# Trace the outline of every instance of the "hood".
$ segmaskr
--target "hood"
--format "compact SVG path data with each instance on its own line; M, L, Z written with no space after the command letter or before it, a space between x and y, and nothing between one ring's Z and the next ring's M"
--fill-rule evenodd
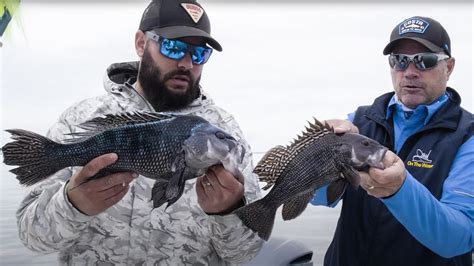
M110 93L112 88L117 88L126 84L130 84L131 85L135 83L137 79L139 61L133 61L135 62L130 62L116 63L112 64L107 68L104 79L104 88Z

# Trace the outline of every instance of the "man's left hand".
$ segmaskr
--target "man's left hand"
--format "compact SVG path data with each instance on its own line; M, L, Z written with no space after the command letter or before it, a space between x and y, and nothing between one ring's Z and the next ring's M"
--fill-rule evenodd
M196 185L196 189L198 198L198 202L201 207L206 213L211 214L227 213L231 212L242 199L244 195L244 182L243 177L235 177L221 165L217 165L209 168L205 174L197 178Z
M390 151L387 151L383 159L383 163L386 169L379 169L370 167L368 172L359 172L361 179L360 185L366 190L368 194L379 198L384 197L388 197L394 194L399 190L403 183L406 177L406 170L403 162L397 155Z

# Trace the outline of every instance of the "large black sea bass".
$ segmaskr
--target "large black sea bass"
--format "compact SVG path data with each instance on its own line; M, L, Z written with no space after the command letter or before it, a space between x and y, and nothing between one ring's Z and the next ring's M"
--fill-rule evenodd
M155 208L168 201L168 206L174 203L182 195L186 180L194 178L204 173L207 168L213 165L222 163L225 168L236 176L241 174L237 167L242 161L245 151L243 146L234 139L231 135L212 125L206 120L200 117L188 115L171 115L156 113L129 113L95 118L78 126L86 131L72 134L77 137L68 143L63 144L57 143L45 137L29 131L18 129L7 130L15 141L8 143L2 147L5 164L19 166L9 171L16 175L21 184L29 186L45 179L59 170L72 166L83 166L96 157L103 154L112 152L117 153L118 159L114 164L106 168L94 178L121 171L132 171L157 181L152 190L152 197Z
M261 199L234 211L246 226L258 233L260 237L266 240L270 237L276 214L277 208L283 204L282 216L285 221L298 217L305 209L310 200L314 197L315 190L329 184L327 191L327 199L329 204L333 203L343 194L348 183L358 187L360 181L360 177L357 170L368 166L383 168L382 160L387 149L375 141L359 134L348 133L341 135L336 135L328 125L315 120L314 124L310 123L305 132L287 147L277 146L266 153L254 169L254 173L259 174L260 180L268 184L262 189L267 189L273 186L272 190Z

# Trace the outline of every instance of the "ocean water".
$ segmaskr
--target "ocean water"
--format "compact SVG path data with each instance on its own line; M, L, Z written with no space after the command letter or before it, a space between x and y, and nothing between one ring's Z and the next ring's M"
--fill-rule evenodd
M227 4L202 1L212 21L212 34L225 49L222 53L215 52L204 68L201 84L217 103L235 116L254 151L256 162L271 146L288 144L312 119L344 118L359 105L370 104L375 97L392 89L387 59L381 54L392 29L399 21L414 15L430 16L441 22L450 34L456 66L448 84L462 95L464 108L473 111L473 3L437 4L383 4L363 3L277 4L265 3ZM110 63L137 60L133 40L139 19L147 1L113 4L100 3L92 4L22 1L20 12L12 22L12 26L2 40L3 46L0 50L1 64L0 129L21 128L44 134L65 108L82 99L103 93L102 80L106 68ZM45 256L32 253L20 244L16 226L15 211L26 192L2 164L0 187L0 265L55 265L55 254ZM307 210L297 219L289 221L276 220L273 235L299 240L312 249L315 265L321 265L324 254L332 238L340 207L332 208L308 206ZM2 131L0 137L1 145L9 141L9 135Z

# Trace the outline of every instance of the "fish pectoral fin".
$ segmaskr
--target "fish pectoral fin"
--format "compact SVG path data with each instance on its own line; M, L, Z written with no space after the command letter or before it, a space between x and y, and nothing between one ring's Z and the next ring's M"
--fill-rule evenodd
M346 189L348 182L342 178L340 178L330 184L327 188L327 203L329 207L331 205L335 202L342 196Z
M178 171L176 171L170 179L166 190L165 195L168 201L167 208L177 201L180 198L184 191L185 185L185 181L192 178L196 177L191 170L189 172L187 168L183 168L182 170Z
M342 170L341 172L345 179L355 188L356 188L359 186L360 182L360 176L357 170L351 166L349 165L343 165Z
M157 181L156 181L152 189L152 194L153 208L157 208L164 204L164 203L168 201L165 194L166 194L167 189L168 185L168 182L163 180L159 180Z
M166 191L166 198L169 199L175 198L179 193L180 187L184 182L184 169L179 169L173 173L168 182L168 185Z
M311 199L314 197L314 191L309 191L304 194L300 195L299 195L291 199L284 203L282 211L282 214L283 220L290 220L295 218L299 216L306 208Z

